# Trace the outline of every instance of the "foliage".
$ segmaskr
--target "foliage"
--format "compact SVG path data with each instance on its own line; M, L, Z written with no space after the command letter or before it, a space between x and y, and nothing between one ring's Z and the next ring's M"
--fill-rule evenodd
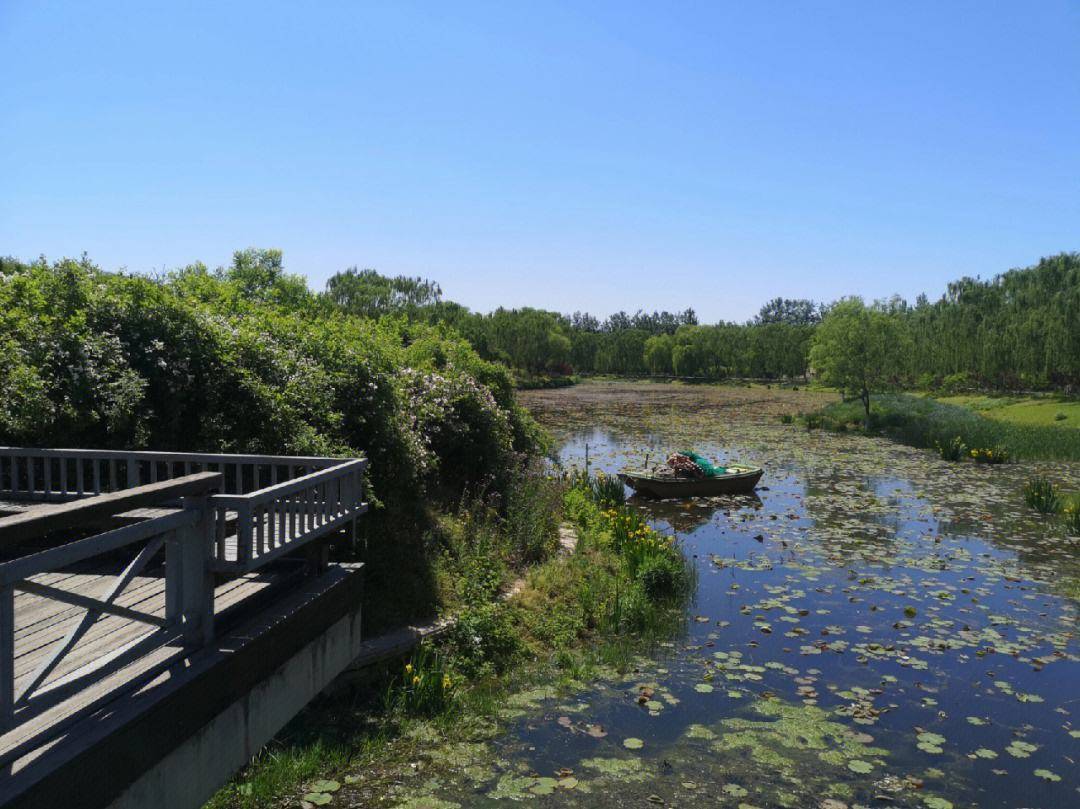
M902 325L896 315L879 306L866 306L859 298L849 298L838 303L831 308L814 334L810 355L811 362L823 383L840 389L863 402L866 420L870 420L870 395L899 386L905 352L905 337Z
M518 628L520 616L515 608L503 601L497 601L467 607L459 613L446 644L451 653L455 668L474 678L491 674L501 674L517 659L522 649Z
M388 318L379 321L348 315L283 271L280 250L239 250L231 266L212 272L198 263L157 279L103 272L86 259L24 265L6 261L0 289L0 442L15 444L303 454L366 454L372 461L369 474L375 502L394 510L411 509L424 488L458 490L482 480L500 482L519 454L536 449L539 435L530 418L513 403L512 380L504 368L481 359L464 339L434 326Z
M958 436L954 436L951 440L944 442L936 441L935 446L942 460L953 462L959 461L966 456L967 448L962 439Z
M348 313L373 318L403 313L415 316L421 308L436 305L441 301L441 289L437 283L417 277L413 278L401 276L388 278L371 269L360 270L354 267L329 277L325 295Z
M380 315L390 311L409 311L410 317L449 326L467 338L484 359L496 360L532 374L562 376L572 373L634 375L646 373L704 379L745 378L775 379L807 376L810 342L833 310L846 311L850 300L827 307L808 300L772 299L750 323L700 324L695 312L618 312L604 320L580 311L568 316L534 309L502 309L484 316L440 299L437 285L422 279L389 279L367 270L336 275L326 295L352 311ZM1015 269L988 280L965 278L952 283L936 302L921 294L913 305L896 298L867 308L888 315L909 350L899 352L885 374L889 387L900 383L948 394L975 389L1022 390L1080 386L1080 331L1073 326L1080 315L1080 253L1064 253L1040 260L1034 267ZM391 300L396 293L401 302L356 305L355 299ZM361 286L361 293L350 292L353 285Z
M1031 508L1041 513L1048 514L1057 513L1061 508L1061 499L1054 484L1047 477L1037 476L1026 483L1023 491L1025 503Z

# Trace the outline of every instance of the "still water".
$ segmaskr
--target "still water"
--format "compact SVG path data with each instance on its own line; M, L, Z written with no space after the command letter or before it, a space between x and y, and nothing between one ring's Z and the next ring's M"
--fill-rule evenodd
M658 530L675 534L698 572L698 586L682 631L639 661L633 671L565 693L543 688L513 698L509 729L492 743L459 746L460 776L438 784L416 806L496 806L519 800L554 806L911 807L1080 807L1080 646L1077 642L1080 547L1051 520L1026 510L1018 493L1024 480L1038 470L1080 490L1077 467L1011 465L999 468L947 464L922 451L863 436L819 433L780 423L777 414L801 407L791 394L647 386L537 393L526 400L557 439L560 463L581 466L588 446L591 468L610 471L687 446L717 460L760 463L767 471L756 497L637 504Z

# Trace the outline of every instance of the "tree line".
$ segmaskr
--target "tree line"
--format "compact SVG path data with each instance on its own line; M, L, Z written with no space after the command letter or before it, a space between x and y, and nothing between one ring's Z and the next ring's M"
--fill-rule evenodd
M800 379L813 372L812 348L824 322L836 313L852 314L841 305L852 298L825 304L803 299L776 298L765 304L750 322L701 324L694 311L617 313L603 320L588 313L563 314L531 308L497 310L484 315L443 299L436 285L421 279L392 279L408 291L399 302L366 314L378 316L395 312L451 327L467 339L481 356L529 374L597 373L623 375L657 374L720 380L725 378ZM928 389L1071 390L1080 385L1080 252L1052 255L1029 267L1011 270L989 279L965 277L951 283L936 301L923 294L911 303L899 297L864 304L888 330L894 349L887 374L894 386ZM336 295L335 303L355 312L369 306L370 294ZM330 289L343 289L343 276L358 282L364 275L352 270L331 280ZM867 322L846 317L844 323Z
M823 326L843 302L822 303L804 299L773 298L748 322L701 323L694 310L618 312L603 319L585 311L566 314L528 307L479 313L444 298L439 283L419 277L388 277L370 269L350 268L331 277L322 293L309 290L303 278L284 273L279 250L238 251L231 266L220 271L246 298L326 312L338 312L366 320L423 324L464 338L482 359L503 364L525 377L580 374L661 375L718 380L729 378L804 379L818 368L811 351ZM897 349L886 374L893 386L954 389L1070 389L1080 385L1080 253L1062 253L985 280L967 277L951 283L937 301L921 294L913 304L897 297L864 305L885 319ZM0 259L0 275L18 262Z

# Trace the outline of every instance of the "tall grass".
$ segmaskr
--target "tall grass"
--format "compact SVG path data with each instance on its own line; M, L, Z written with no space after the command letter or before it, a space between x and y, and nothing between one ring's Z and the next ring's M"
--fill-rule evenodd
M1013 458L1052 460L1080 460L1080 430L1066 427L1015 424L989 419L961 406L946 404L932 399L903 394L886 394L873 397L870 427L900 441L915 446L929 448L944 446L957 439L970 448L1002 448ZM864 420L860 402L843 402L828 406L820 414L821 423L828 427L859 425Z

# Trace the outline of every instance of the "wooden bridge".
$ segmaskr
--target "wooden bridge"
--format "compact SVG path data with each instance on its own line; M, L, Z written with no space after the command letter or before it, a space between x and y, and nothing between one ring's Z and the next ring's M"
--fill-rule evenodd
M211 454L0 448L0 804L32 806L165 805L164 790L172 806L195 806L231 770L248 758L346 663L359 640L359 565L328 565L327 544L331 539L355 540L356 518L366 510L363 487L365 459ZM209 739L206 731L239 705L248 725L239 746L228 741L230 719ZM198 773L171 772L161 763L178 750L204 760ZM289 666L304 680L302 688L287 685ZM274 692L274 676L282 679L286 692ZM252 694L266 698L255 711Z

